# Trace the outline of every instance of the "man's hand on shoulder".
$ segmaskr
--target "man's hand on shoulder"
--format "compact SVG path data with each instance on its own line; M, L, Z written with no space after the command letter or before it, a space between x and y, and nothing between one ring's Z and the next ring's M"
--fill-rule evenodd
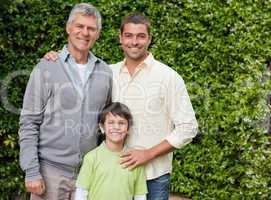
M30 192L36 195L42 195L45 191L45 184L43 179L38 179L40 180L27 181L25 182L25 186L28 192Z
M128 168L127 167L131 170L137 167L138 166L146 164L148 162L154 158L154 157L149 149L143 150L139 150L134 149L130 150L121 154L121 159L120 163L124 168Z
M43 58L49 61L56 61L59 57L58 56L58 52L54 51L49 51L51 52L47 52L44 56Z

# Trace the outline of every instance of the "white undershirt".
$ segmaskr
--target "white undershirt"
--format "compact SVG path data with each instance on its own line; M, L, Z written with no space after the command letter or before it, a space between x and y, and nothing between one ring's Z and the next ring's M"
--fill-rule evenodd
M86 79L85 74L87 66L87 64L80 64L76 63L76 64L78 68L78 72L82 82L84 84L86 80L84 79Z
M76 187L75 198L75 200L84 200L91 199L91 196L89 199L88 194L88 190L81 188ZM133 200L146 200L146 195L135 195L133 198Z

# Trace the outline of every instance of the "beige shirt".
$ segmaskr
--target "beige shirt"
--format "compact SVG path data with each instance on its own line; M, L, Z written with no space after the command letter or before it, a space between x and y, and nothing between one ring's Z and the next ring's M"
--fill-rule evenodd
M197 132L197 123L193 109L183 80L174 70L153 58L152 53L137 67L132 77L129 73L125 65L125 60L110 66L113 72L113 89L112 100L126 104L130 109L132 113L134 123L130 131L129 136L126 141L128 146L132 148L142 149L146 149L158 144L165 139L176 148L180 148L192 141ZM171 172L172 166L172 152L166 155L160 156L148 163L145 167L147 178L149 180Z

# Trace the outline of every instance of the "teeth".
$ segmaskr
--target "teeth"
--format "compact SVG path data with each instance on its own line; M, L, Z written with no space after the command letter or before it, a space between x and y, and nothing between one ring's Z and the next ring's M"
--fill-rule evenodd
M121 133L117 132L111 132L112 135L121 135Z
M79 37L79 40L84 42L88 42L88 40L84 39L80 39Z
M138 48L129 48L133 51L137 51L141 49Z

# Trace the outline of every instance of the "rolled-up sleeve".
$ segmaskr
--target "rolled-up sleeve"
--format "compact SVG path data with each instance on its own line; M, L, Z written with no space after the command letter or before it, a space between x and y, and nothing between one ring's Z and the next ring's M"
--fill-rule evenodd
M166 139L170 144L176 148L180 148L189 143L190 143L197 133L198 126L194 111L184 82L182 78L175 72L173 72L167 86L166 97L167 106L168 114L173 125L173 129L171 133L167 135Z

